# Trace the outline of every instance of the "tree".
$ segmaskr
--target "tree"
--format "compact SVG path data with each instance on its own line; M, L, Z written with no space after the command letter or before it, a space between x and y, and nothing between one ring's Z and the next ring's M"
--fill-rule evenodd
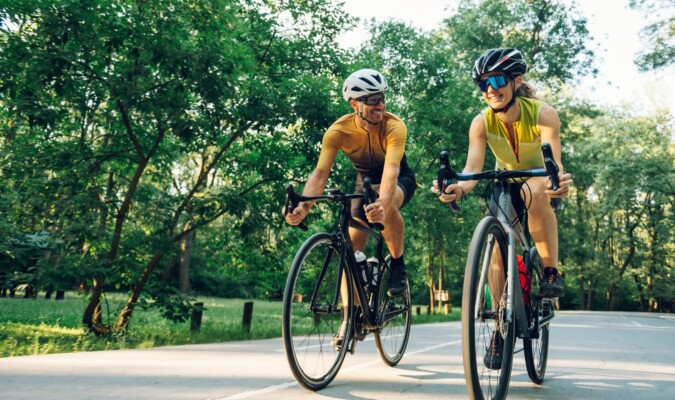
M673 167L675 162L668 136L669 121L659 117L635 117L608 112L591 120L587 136L574 142L571 155L575 178L575 193L570 200L572 210L560 224L564 243L561 247L568 257L565 264L578 274L581 282L589 282L586 286L580 285L580 303L585 309L593 306L591 299L594 291L607 299L606 309L615 310L619 301L628 302L643 298L644 310L657 310L669 307L675 293L669 279L662 280L656 277L671 276L672 260L672 227L675 220L673 216ZM620 309L626 309L629 305L621 304ZM582 299L586 290L587 300ZM658 290L654 285L662 286Z
M99 333L111 330L101 322L101 295L109 279L119 287L131 287L129 301L118 317L113 329L124 332L146 284L154 281L157 266L182 238L227 214L252 215L246 200L264 182L285 179L284 154L275 143L289 128L311 114L300 101L322 99L325 94L312 92L326 82L325 76L341 67L335 39L349 20L334 4L321 0L300 3L283 1L144 2L92 1L39 2L29 1L4 8L2 68L3 98L11 112L6 117L16 129L5 137L24 135L28 147L57 146L70 161L49 170L47 178L57 186L39 208L54 210L39 224L52 227L64 221L66 225L58 229L63 236L73 234L74 214L49 206L62 197L69 210L85 209L91 222L85 231L74 234L80 256L89 260L87 275L93 276L91 297L82 322ZM85 208L75 193L83 193L91 204ZM174 180L180 173L192 179ZM67 165L81 166L73 172Z
M660 18L652 19L642 30L640 34L641 38L646 42L645 51L644 49L634 61L641 71L646 71L656 69L666 68L672 65L675 59L675 7L673 3L668 1L640 0L631 0L629 4L631 8L642 11L646 17L660 16Z

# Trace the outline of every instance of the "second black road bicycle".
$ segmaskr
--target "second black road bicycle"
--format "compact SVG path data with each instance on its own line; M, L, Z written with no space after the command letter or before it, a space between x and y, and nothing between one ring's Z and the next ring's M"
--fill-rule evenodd
M558 189L558 169L548 144L542 144L542 150L546 168L513 171L499 170L476 173L456 173L448 166L448 155L445 151L440 154L439 186L442 190L454 180L489 180L493 182L493 191L489 191L490 215L483 218L476 227L470 244L465 271L462 302L462 351L467 390L471 399L505 399L508 391L514 354L524 349L526 369L532 382L539 384L544 380L548 356L550 322L554 316L554 299L540 297L539 286L543 279L543 264L536 247L532 246L526 220L521 224L512 205L510 185L515 181L530 177L548 176L552 183L552 190ZM490 353L495 342L501 342L501 362L496 364ZM516 349L516 338L522 339L522 349ZM561 199L553 199L552 206L558 209ZM518 268L518 258L522 257L524 272ZM460 209L452 203L449 208L456 212Z

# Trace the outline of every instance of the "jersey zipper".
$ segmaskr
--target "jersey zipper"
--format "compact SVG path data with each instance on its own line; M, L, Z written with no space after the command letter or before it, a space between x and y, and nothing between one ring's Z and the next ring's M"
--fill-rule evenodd
M369 151L370 159L370 169L372 172L373 168L373 158L372 145L370 137L370 133L371 132L367 131L367 135Z
M516 158L517 163L520 163L519 154L519 141L515 124L516 123L512 124L513 128L513 132L509 127L509 125L505 123L506 124L504 124L508 133L508 140L511 148Z

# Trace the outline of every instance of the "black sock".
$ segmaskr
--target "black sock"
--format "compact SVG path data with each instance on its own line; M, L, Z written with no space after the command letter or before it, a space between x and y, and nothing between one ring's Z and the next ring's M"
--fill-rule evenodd
M404 258L404 257L402 254L401 257L397 258L393 258L392 256L391 262L391 266L394 267L405 267Z

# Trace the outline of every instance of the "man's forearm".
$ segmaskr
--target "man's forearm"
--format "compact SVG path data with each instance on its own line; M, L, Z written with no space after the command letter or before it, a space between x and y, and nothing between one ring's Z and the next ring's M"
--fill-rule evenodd
M385 209L397 206L394 204L395 192L397 185L399 170L400 170L399 166L392 164L387 164L384 168L379 193L379 201Z
M305 196L317 196L322 194L328 177L328 172L321 169L315 169L309 177L304 187L302 194ZM314 204L314 202L304 202L310 206Z

